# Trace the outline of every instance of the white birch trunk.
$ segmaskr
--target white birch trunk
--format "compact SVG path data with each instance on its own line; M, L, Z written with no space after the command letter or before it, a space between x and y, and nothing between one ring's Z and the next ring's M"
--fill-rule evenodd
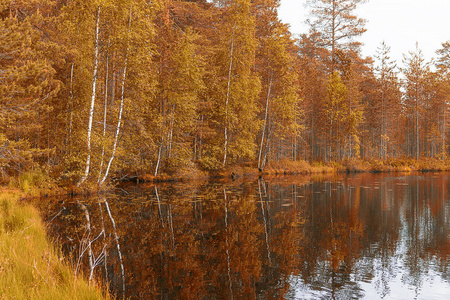
M223 166L227 165L226 164L228 145L228 109L230 93L231 83L231 79L233 62L234 40L234 28L231 42L229 71L228 76L227 90L225 106L225 118L224 139L224 149Z
M108 81L109 61L109 57L107 57L106 65L105 84L104 108L103 128L103 142L101 158L101 162L99 171L98 182L100 182L104 161L104 157L105 147L104 143L105 143L106 130L107 112L107 106L108 86Z
M70 96L69 111L70 109L69 118L69 135L68 139L69 143L69 152L72 148L72 140L73 120L73 97L74 99L73 92L73 79L74 67L74 63L72 63L71 66L70 85Z
M116 132L114 141L112 154L109 160L104 176L100 182L99 184L101 187L107 178L112 162L115 158L115 154L118 142L118 138L120 133L120 129L122 120L122 116L124 104L124 96L125 86L127 67L129 50L129 46L127 46L125 61L123 73L122 83L121 90L121 100L118 120ZM131 29L131 9L130 12L128 28L129 33Z
M265 113L264 123L262 133L261 141L260 145L260 149L258 159L258 169L262 171L263 170L262 165L262 161L261 161L265 135L266 128L268 116L269 98L270 100L271 89L273 76L273 72L272 72L269 84L266 100Z
M264 158L262 159L261 168L264 169L267 161L267 157L271 150L269 146L270 146L270 125L267 130L267 136L266 140L265 147L266 150L264 154Z
M154 176L156 177L158 174L160 164L162 149L163 145L163 141L162 139L158 152L157 164L156 164Z
M94 112L95 102L96 88L96 84L98 64L99 42L99 27L101 7L98 6L97 16L96 20L95 39L95 49L94 66L93 75L92 90L91 105L89 115L88 130L87 143L87 147L88 155L86 161L86 165L85 172L83 176L77 185L78 186L82 184L87 178L89 174L90 167L91 153L91 139L92 127Z
M171 153L173 138L174 123L175 117L175 104L173 104L172 110L172 114L170 126L170 131L168 135L168 158L172 157L171 156Z

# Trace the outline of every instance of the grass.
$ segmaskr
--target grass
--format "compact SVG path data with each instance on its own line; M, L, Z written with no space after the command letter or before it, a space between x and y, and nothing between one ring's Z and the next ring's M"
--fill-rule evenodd
M73 269L65 262L47 238L45 227L36 209L30 205L23 205L17 201L21 193L12 191L3 190L0 187L0 299L105 299L109 297L103 293L100 288L94 284L89 285L88 281L82 277L75 278Z
M51 194L56 194L64 192L62 188L58 187L55 180L50 177L45 171L38 168L21 173L21 174L16 177L10 177L8 187L13 190L20 190L28 196L37 197L46 195Z

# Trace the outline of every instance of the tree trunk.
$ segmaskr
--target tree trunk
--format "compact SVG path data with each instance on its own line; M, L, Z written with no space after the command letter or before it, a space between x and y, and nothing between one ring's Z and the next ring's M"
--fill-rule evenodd
M122 82L121 87L121 101L120 106L117 126L113 148L112 154L109 161L106 169L105 174L99 185L102 186L102 185L105 181L107 178L112 162L114 159L119 137L123 111L124 103L124 96L125 86L127 67L129 50L129 46L127 46L127 47L124 66ZM129 33L131 30L131 8L130 11L128 29Z
M73 98L74 100L73 91L73 77L74 67L74 63L72 63L71 66L70 85L70 92L69 103L69 129L68 144L69 154L72 148L72 140L73 120Z
M109 68L108 70L109 64L109 57L107 57L106 64L105 84L104 106L103 130L103 142L101 158L101 162L99 171L98 182L100 182L104 161L105 144L106 131L107 111L107 106L108 86L108 74Z
M225 166L226 165L228 141L228 109L230 93L231 83L231 79L233 62L234 40L234 27L232 37L230 51L230 60L228 76L227 90L225 106L225 118L224 139L224 149L223 166Z
M163 145L163 140L161 140L160 146L158 152L157 164L156 164L154 176L156 177L158 174L161 158L161 156Z
M168 134L168 140L167 155L169 159L171 157L171 153L173 138L174 125L175 117L175 104L173 104L172 109L172 113L170 125L170 130Z
M87 151L88 153L86 161L86 166L85 171L83 176L77 185L78 186L82 184L87 178L89 174L90 167L91 153L91 139L92 127L94 112L95 103L96 89L96 84L98 64L99 42L99 27L101 7L98 6L97 16L96 20L95 37L95 49L94 64L93 77L92 88L91 105L89 115L88 129L87 144Z
M263 127L261 140L259 153L258 160L258 169L262 171L263 170L262 165L261 159L262 157L262 153L264 142L266 128L267 124L268 114L269 102L271 91L272 81L273 77L273 73L272 71L269 83L267 95L266 99L265 112L264 124Z

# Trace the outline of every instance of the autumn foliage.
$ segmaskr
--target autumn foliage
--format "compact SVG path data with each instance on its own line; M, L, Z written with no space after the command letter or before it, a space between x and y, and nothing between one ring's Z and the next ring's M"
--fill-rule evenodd
M216 1L70 0L31 0L15 1L1 0L0 5L0 172L3 182L31 170L38 169L65 185L89 184L103 186L112 177L120 179L147 176L180 176L196 170L211 172L242 164L262 171L270 165L278 167L282 162L337 163L359 160L409 158L446 160L449 154L447 116L450 89L448 41L438 50L435 70L426 60L418 47L406 55L401 68L389 58L389 46L382 43L374 57L361 57L357 38L365 32L365 20L355 15L355 10L362 0L309 0L311 16L309 33L295 39L278 17L279 0L220 0Z

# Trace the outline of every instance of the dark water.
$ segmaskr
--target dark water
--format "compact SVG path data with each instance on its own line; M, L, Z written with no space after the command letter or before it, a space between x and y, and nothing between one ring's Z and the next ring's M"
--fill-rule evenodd
M60 243L78 270L89 276L91 259L96 280L108 285L118 298L145 299L450 299L450 227L449 174L433 174L406 176L361 174L310 178L302 177L216 183L191 183L187 184L126 186L107 196L43 201L39 204L47 221L51 235Z

